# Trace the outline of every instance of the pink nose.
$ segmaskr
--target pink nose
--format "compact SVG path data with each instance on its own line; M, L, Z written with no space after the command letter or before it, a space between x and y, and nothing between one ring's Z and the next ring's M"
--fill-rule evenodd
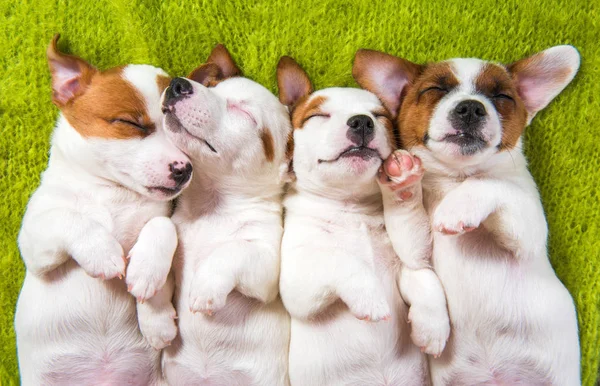
M168 165L171 172L170 178L175 181L177 189L178 188L184 185L190 180L192 173L193 169L190 162L183 162L176 161Z

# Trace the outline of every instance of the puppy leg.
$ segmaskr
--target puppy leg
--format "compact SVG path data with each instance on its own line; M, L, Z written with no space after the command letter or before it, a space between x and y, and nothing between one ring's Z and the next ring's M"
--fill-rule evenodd
M173 275L169 274L165 283L162 288L157 291L155 295L143 303L137 301L137 314L140 331L148 343L154 348L158 350L162 349L170 344L177 334L177 327L175 321L176 317L176 311L172 303L172 299L175 285Z
M166 217L155 217L146 223L139 235L136 243L129 253L129 264L127 268L126 281L129 292L136 297L138 301L142 302L147 299L152 297L164 284L170 271L173 257L178 242L176 229L170 218Z
M244 295L268 303L276 298L278 291L279 269L279 245L271 245L262 241L251 241L241 240L223 244L217 248L205 260L201 261L195 272L191 285L189 294L190 308L191 312L202 312L210 315L224 307L229 293L235 289Z
M437 357L442 353L450 333L450 324L444 290L436 274L429 268L414 270L408 267L403 267L400 274L399 286L403 299L410 305L408 317L411 327L411 337L414 343L425 352Z
M65 263L71 256L90 276L105 279L110 279L123 276L125 271L125 261L122 246L102 225L76 212L62 209L55 209L36 216L25 218L19 236L19 245L23 259L29 271L37 275L42 275Z

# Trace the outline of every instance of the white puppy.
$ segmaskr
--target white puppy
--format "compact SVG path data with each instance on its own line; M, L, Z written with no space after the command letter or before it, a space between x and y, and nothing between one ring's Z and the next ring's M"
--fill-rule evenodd
M395 253L384 226L382 195L375 175L395 146L392 118L375 95L364 90L348 88L328 88L313 93L309 78L299 65L289 57L283 57L278 65L278 80L282 101L291 107L292 124L294 128L292 164L296 179L285 196L285 230L282 245L281 297L292 318L290 350L290 379L292 385L312 386L325 385L419 385L428 383L429 377L425 357L410 340L408 320L413 323L413 337L424 350L439 355L450 332L444 294L435 276L430 269L413 270L403 265ZM425 226L425 238L406 239L416 250L431 249ZM421 171L411 165L401 176L417 184ZM412 222L411 214L423 204L417 199L404 208L407 223ZM389 195L399 207L404 203L393 194ZM429 282L433 282L437 294L430 295Z
M196 170L196 177L178 202L173 219L179 232L180 242L173 266L176 280L175 304L178 311L180 335L164 353L163 370L170 385L257 385L274 386L287 384L287 353L289 341L289 318L278 296L278 288L282 226L282 167L286 167L285 148L291 128L285 107L264 87L242 76L226 49L219 44L212 52L207 63L196 69L188 78L174 78L164 96L165 124L175 141L191 158Z
M20 370L23 385L150 385L160 381L160 354L144 340L138 328L135 299L127 291L125 282L116 278L125 275L126 255L130 257L126 281L131 292L144 304L140 304L140 326L151 344L161 347L175 336L174 310L169 298L148 299L165 283L177 242L175 228L168 217L171 211L170 200L186 187L191 176L191 165L187 157L170 142L162 130L160 96L169 79L162 70L146 65L131 65L100 72L80 58L57 51L58 34L48 49L49 66L52 72L53 101L62 111L53 135L48 167L42 176L41 184L29 202L19 237L19 244L27 272L17 306L15 322ZM145 324L144 314L153 314L151 324Z
M571 296L556 276L549 262L546 249L547 227L539 195L521 149L521 134L533 117L566 87L576 74L580 57L572 46L558 46L506 66L475 59L455 59L439 63L420 65L375 51L362 50L357 53L353 72L359 84L377 94L392 111L401 110L398 122L403 145L420 157L427 171L423 179L424 203L435 232L433 256L434 266L446 291L453 332L442 358L430 360L434 385L580 385L579 352L576 315Z

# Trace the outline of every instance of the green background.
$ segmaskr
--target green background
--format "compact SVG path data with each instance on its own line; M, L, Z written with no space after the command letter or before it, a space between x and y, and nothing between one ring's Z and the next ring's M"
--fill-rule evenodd
M228 1L163 2L158 0L95 0L63 1L1 0L0 7L0 305L0 379L3 386L18 381L12 322L15 304L24 273L15 240L28 198L39 182L39 174L46 167L49 138L58 112L51 102L50 78L45 60L45 50L54 32L62 33L61 47L86 59L101 69L128 63L147 63L160 66L173 75L185 75L205 59L213 46L220 41L227 46L245 74L276 92L275 67L280 55L292 55L305 67L317 87L355 85L351 75L351 62L355 51L362 47L377 49L422 62L468 55L507 63L557 44L572 44L580 50L582 61L580 72L570 86L545 110L541 112L527 130L525 150L542 195L550 228L549 248L552 262L559 276L571 292L577 304L582 345L582 377L584 385L593 385L597 376L600 353L600 232L599 228L600 206L598 183L600 175L600 111L598 83L600 79L600 7L598 1L437 1L427 0L376 2L364 0Z

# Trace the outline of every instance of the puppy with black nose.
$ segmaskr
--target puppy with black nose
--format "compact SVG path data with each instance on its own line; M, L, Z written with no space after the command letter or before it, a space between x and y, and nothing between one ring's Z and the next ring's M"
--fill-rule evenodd
M179 337L163 354L163 371L170 385L254 385L275 386L288 384L287 355L289 340L289 318L278 296L282 226L282 208L283 178L286 171L285 150L291 127L286 109L271 92L257 83L243 77L227 50L219 44L212 52L207 62L192 72L188 78L174 78L163 97L166 127L172 140L191 158L196 173L186 194L181 196L173 217L181 241L173 263L176 286L174 302L178 311Z
M449 334L449 324L443 292L432 270L414 270L404 265L395 253L384 226L382 194L377 181L377 172L394 148L395 139L390 115L374 94L356 88L329 88L313 92L309 78L301 67L291 58L283 57L278 65L278 79L281 101L290 106L293 129L293 141L289 146L293 180L284 200L286 212L282 251L280 290L283 301L292 318L289 355L291 385L425 385L429 378L424 351L439 355ZM387 197L406 213L405 222L412 223L412 214L424 211L420 200L402 202L401 194L419 184L420 170L416 160L413 166L401 170L400 177L408 181L403 188ZM406 250L431 249L427 237L429 229L417 223L418 229L427 235L423 238L406 236ZM437 283L438 294L432 294L428 283L429 279ZM411 340L409 319L411 323L415 345ZM397 171L399 166L384 165Z
M402 144L421 159L426 170L423 180L423 202L433 230L433 264L446 292L453 333L447 348L439 359L429 358L434 385L580 385L579 349L576 314L571 296L556 276L548 259L546 250L547 226L539 194L522 151L522 133L533 117L564 89L574 77L579 65L579 54L572 46L557 46L506 66L477 59L456 59L423 65L375 51L361 50L356 54L353 73L359 85L377 94L390 110L399 112L398 122Z

